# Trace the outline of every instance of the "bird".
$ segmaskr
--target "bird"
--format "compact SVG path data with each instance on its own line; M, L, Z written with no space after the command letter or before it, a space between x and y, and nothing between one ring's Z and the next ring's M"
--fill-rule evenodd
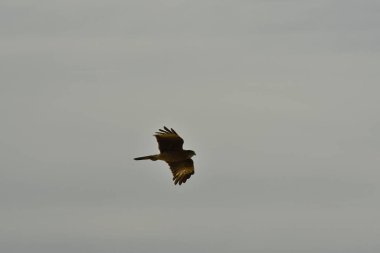
M173 128L170 129L165 126L164 125L163 129L159 129L154 135L158 143L160 154L138 157L134 158L134 160L150 160L154 161L161 160L166 162L169 166L173 175L173 180L175 185L185 183L194 173L194 164L191 158L197 154L192 150L184 150L182 146L183 146L184 141L177 133Z

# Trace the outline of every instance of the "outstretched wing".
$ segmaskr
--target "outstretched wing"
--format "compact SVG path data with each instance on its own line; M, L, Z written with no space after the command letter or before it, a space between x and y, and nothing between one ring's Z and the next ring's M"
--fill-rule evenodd
M176 162L168 162L169 165L173 175L173 180L175 184L179 183L179 185L186 182L194 173L194 169L193 160L191 159L187 159L187 160Z
M165 152L182 151L182 147L184 142L182 138L172 129L168 129L168 128L164 126L164 129L159 129L159 130L154 136L156 137L159 147L159 149L161 153Z

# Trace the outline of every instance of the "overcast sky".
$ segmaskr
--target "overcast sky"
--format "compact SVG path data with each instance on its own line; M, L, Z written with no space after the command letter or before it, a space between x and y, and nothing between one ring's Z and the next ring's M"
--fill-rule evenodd
M0 251L6 253L93 253L116 252L146 253L241 252L276 253L380 253L380 71L380 3L376 0L281 0L224 1L208 0L101 1L79 0L54 1L48 0L1 0L0 8ZM168 166L164 162L134 161L134 157L158 153L157 144L152 134L164 125L174 128L185 140L184 148L195 150L195 175L182 186L174 186Z

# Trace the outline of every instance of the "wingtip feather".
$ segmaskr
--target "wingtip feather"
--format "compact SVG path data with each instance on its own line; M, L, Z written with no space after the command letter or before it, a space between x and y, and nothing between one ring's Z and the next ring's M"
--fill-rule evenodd
M177 132L172 128L169 129L168 127L164 126L163 129L160 129L156 132L155 132L154 136L169 134L173 134L179 136Z

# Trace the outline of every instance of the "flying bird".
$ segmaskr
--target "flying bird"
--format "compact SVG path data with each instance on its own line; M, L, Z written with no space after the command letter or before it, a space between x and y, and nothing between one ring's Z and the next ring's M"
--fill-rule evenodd
M185 150L182 148L184 141L172 128L170 129L165 126L154 134L158 143L160 154L146 156L134 158L134 160L154 160L152 161L160 160L165 161L169 166L173 175L173 179L175 186L178 182L179 185L186 182L194 173L194 169L193 160L190 158L195 155L196 155L194 151L190 150Z

